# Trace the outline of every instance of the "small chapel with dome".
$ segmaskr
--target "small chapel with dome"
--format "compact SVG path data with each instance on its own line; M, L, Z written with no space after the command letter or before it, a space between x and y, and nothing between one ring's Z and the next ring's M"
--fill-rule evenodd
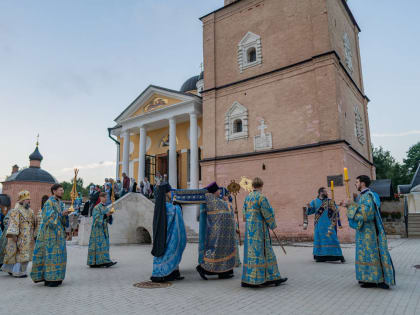
M51 196L50 187L58 181L48 172L40 167L43 157L40 152L38 142L33 153L29 155L29 167L21 169L20 171L17 165L12 166L12 174L6 178L6 179L2 184L3 189L2 194L10 200L10 206L13 208L17 200L18 193L23 190L29 191L31 196L31 208L36 212L40 209L42 196L46 195Z

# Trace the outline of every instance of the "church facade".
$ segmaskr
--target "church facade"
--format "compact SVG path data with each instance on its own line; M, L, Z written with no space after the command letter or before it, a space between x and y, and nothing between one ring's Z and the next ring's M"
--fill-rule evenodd
M119 138L118 175L124 171L138 177L167 170L171 186L182 188L194 188L205 185L215 180L221 185L228 185L232 179L260 177L265 181L264 191L276 212L280 236L298 239L310 238L312 230L303 231L302 207L315 197L317 189L334 181L336 199L344 200L343 168L348 167L351 179L363 174L376 178L372 157L367 105L369 100L364 91L358 36L360 29L345 0L226 0L223 7L202 17L203 31L204 73L183 85L196 84L178 92L151 86L116 119L117 126L109 130ZM353 235L344 219L345 228L340 234L342 241L350 241ZM239 209L246 195L244 190L238 196Z

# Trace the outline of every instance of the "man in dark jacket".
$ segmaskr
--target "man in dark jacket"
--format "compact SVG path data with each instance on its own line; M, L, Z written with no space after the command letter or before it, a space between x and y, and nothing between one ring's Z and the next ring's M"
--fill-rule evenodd
M99 186L96 186L92 193L90 194L89 207L89 216L93 215L92 214L93 209L99 202L99 198L100 190Z

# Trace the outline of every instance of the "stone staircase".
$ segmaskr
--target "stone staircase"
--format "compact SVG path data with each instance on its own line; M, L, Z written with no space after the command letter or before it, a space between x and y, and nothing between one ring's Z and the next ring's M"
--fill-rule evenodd
M192 229L186 225L185 226L185 227L187 235L187 242L192 243L198 243L199 239L199 235Z
M413 214L408 214L408 237L411 238L420 238L420 213L417 213Z

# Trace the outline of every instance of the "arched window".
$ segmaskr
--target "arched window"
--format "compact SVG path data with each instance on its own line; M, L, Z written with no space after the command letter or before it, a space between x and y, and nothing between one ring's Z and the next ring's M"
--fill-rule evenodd
M242 122L242 120L240 119L236 119L233 124L233 133L239 133L243 131Z
M246 108L238 102L234 102L230 108L225 115L225 132L226 140L229 141L240 139L248 137L248 112Z
M248 63L252 63L256 61L256 48L254 47L252 47L248 49L247 54L247 61Z
M239 68L242 73L245 69L259 65L262 63L262 52L261 37L249 31L239 43L237 55Z

